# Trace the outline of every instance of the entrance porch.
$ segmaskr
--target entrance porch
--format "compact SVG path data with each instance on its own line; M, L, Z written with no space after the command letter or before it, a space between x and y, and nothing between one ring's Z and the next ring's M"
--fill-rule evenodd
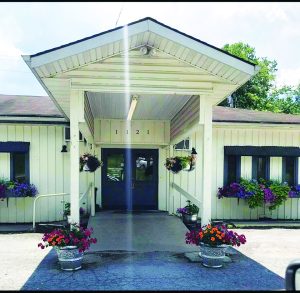
M124 26L68 44L29 56L23 56L25 61L66 119L70 122L71 135L70 144L70 182L71 216L72 222L79 223L79 201L80 179L78 165L79 155L79 130L90 145L89 153L98 155L101 160L101 149L110 148L141 148L158 150L158 209L172 213L178 204L174 202L174 193L180 193L180 204L185 204L185 200L189 199L200 207L201 223L205 224L210 221L212 212L212 176L214 176L211 166L212 158L212 106L218 104L253 76L259 70L254 64L244 61L219 49L167 26L151 18L146 18ZM195 137L191 146L195 147L198 153L197 166L190 178L179 187L176 176L169 173L163 165L167 157L172 157L174 153L174 145L191 134ZM99 191L103 191L101 170L89 177L93 190L96 185ZM98 204L102 204L104 195L99 193ZM92 203L91 215L95 216L95 205ZM129 181L126 188L130 188Z

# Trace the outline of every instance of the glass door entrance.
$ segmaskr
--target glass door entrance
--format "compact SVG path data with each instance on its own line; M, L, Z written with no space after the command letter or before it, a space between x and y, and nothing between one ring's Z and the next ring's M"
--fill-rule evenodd
M134 210L156 210L158 207L158 150L150 149L102 149L102 158L103 162L102 173L102 208L107 209Z

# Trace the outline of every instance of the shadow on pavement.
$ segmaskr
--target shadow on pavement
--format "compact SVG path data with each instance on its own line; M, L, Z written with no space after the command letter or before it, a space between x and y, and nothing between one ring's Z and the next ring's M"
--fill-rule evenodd
M186 257L184 253L164 252L144 252L110 251L86 253L83 262L82 269L74 272L61 271L59 265L56 254L53 248L40 264L24 285L21 290L232 290L280 290L284 289L284 279L260 264L237 251L232 248L233 254L230 255L232 262L224 263L223 267L218 269L206 268L199 262L192 262Z

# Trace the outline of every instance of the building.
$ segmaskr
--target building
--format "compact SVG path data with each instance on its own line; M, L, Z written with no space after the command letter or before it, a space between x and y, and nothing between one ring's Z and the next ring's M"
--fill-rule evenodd
M105 209L124 209L163 210L173 213L189 199L199 206L202 223L206 223L211 219L257 219L261 213L261 209L250 210L244 203L233 198L217 200L217 190L235 174L246 177L256 176L263 172L269 178L283 178L286 164L293 164L294 183L300 182L298 169L300 153L300 116L217 107L216 105L250 79L260 69L253 64L231 55L217 48L150 18L145 18L124 26L33 55L22 57L50 97L27 97L1 96L0 164L4 167L0 175L15 178L15 161L22 160L24 171L29 181L37 186L40 194L56 194L65 193L71 204L71 217L74 222L79 222L79 208L82 204L82 195L93 216L95 212L94 186L98 188L96 202ZM33 198L10 198L0 203L0 222L32 222ZM189 145L196 148L198 155L195 171L172 174L164 166L166 158L178 154L185 155L187 151L173 149L181 140L189 140ZM44 222L62 219L62 196L51 196L40 200L37 206L37 222ZM270 216L276 219L300 219L299 199L290 199ZM85 151L94 154L105 164L94 173L79 171L79 158ZM66 141L65 126L70 126L70 136ZM62 145L67 145L68 152L61 152ZM151 172L144 167L151 164Z

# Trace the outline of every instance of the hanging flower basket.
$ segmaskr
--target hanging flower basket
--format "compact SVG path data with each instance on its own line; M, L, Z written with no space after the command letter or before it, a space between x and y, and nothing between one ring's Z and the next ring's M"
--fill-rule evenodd
M80 157L80 172L85 171L90 172L94 172L100 167L103 165L103 162L98 160L98 158L97 157L92 155L88 153L86 153Z
M190 156L182 157L178 156L166 159L165 167L170 171L175 174L176 174L183 170L186 171L191 171L195 169L197 154L195 148L192 148L192 152Z

